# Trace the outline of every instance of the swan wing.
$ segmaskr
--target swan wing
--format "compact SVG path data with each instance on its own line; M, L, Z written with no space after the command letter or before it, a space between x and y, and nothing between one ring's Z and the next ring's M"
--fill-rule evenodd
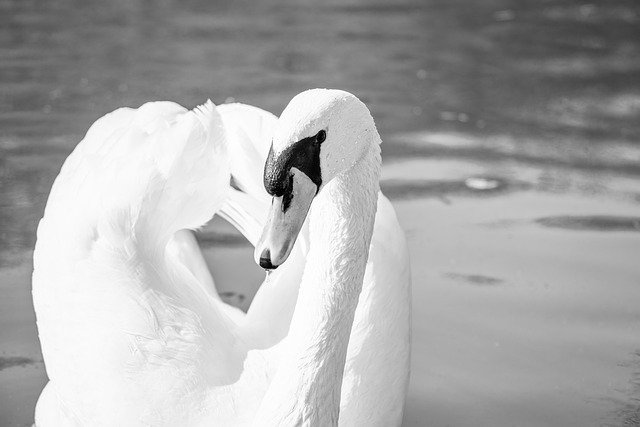
M190 112L171 102L148 103L137 109L120 109L98 120L64 164L54 184L39 228L34 257L33 295L45 365L50 380L38 404L36 424L47 425L50 419L65 419L70 424L99 425L129 425L134 420L152 425L186 425L202 418L205 405L213 400L220 405L207 408L215 413L234 413L234 400L241 391L230 388L242 375L247 349L239 339L235 324L225 315L212 293L207 293L196 274L167 246L177 231L202 226L227 198L229 177L222 121L211 102ZM260 358L251 359L258 373Z

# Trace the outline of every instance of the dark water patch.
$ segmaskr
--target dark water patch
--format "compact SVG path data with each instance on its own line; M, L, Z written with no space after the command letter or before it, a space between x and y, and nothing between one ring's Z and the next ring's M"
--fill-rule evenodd
M206 230L202 231L198 231L195 235L200 246L204 248L209 247L234 247L251 246L250 242L240 233L224 232Z
M219 295L224 302L229 305L233 306L242 310L246 312L248 308L245 305L246 296L242 294L236 292L230 291L224 291L219 293Z
M369 32L363 32L349 31L345 30L337 33L336 36L346 41L355 41L359 40L373 42L388 42L389 39L387 35L384 35L373 31ZM415 39L416 35L406 34L394 34L393 37L394 42L401 40L411 40Z
M37 363L37 361L33 359L25 357L16 356L10 357L0 357L0 371L10 368L15 367L23 367L31 365Z
M535 223L550 228L559 228L571 230L594 231L625 231L640 232L640 217L629 217L608 215L574 216L567 215L565 216L554 216L535 219Z
M199 244L202 248L221 247L226 247L230 248L235 247L250 247L251 245L249 241L234 226L218 215L215 215L209 222L200 229L195 232L195 236Z
M335 5L327 6L326 9L340 13L384 13L388 14L397 13L402 14L418 12L425 8L418 3L414 4L407 3L395 4L387 4L379 3L375 4L360 5L356 4L348 5Z
M529 189L531 185L523 182L515 181L509 181L503 178L493 177L474 177L463 180L440 180L436 181L432 180L419 181L411 180L386 180L381 182L381 188L384 194L391 199L400 200L407 199L428 198L432 197L439 198L454 195L472 197L485 197L501 195L508 192L525 190ZM485 186L475 185L485 183Z
M504 284L504 280L490 276L483 275L477 274L465 274L450 272L444 274L444 276L454 280L458 282L462 282L474 285L481 286L495 286Z

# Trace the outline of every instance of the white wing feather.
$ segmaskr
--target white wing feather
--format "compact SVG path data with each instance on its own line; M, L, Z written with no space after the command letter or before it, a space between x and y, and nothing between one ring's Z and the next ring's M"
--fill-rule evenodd
M39 229L34 258L33 295L43 353L50 381L36 415L38 424L46 425L52 406L46 396L55 396L58 411L72 423L126 425L135 419L152 424L183 423L192 415L199 417L209 389L233 383L241 376L247 349L238 338L235 325L182 262L165 248L177 230L201 226L217 210L227 196L229 177L222 121L211 102L191 112L174 103L148 103L136 110L120 109L98 120L65 163L54 185Z

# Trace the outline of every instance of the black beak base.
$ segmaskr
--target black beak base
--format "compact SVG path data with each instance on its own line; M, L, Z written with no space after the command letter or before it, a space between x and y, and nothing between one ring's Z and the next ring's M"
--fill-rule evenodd
M261 255L259 260L259 264L263 269L268 270L272 270L277 268L277 266L274 266L271 261L270 253L269 249L265 249Z

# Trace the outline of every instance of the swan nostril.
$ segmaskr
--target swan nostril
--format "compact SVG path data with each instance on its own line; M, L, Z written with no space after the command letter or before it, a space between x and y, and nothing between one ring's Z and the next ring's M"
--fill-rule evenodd
M260 257L259 264L262 268L269 270L271 270L277 268L277 266L274 266L271 262L270 252L269 249L265 249L262 253Z

